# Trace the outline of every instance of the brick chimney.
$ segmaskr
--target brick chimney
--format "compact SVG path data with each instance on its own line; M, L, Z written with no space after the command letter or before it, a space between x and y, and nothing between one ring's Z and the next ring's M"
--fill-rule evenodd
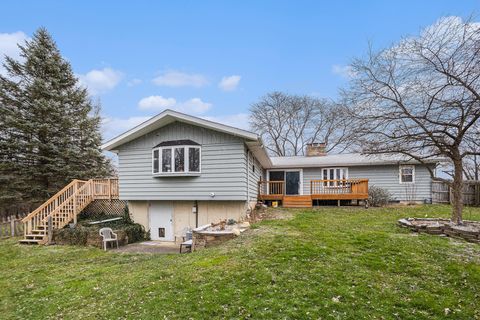
M326 150L326 143L308 143L306 147L306 155L307 157L320 156L325 156L327 155Z

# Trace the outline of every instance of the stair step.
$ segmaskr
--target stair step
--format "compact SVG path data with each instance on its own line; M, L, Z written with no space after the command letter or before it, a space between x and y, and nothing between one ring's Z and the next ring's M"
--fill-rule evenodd
M285 208L311 208L312 206L312 204L286 204L282 206Z
M312 202L311 196L294 195L292 196L284 196L282 206L288 208L307 208L312 207L313 203Z
M19 243L24 244L39 244L43 241L41 240L27 239L26 239L19 240Z
M33 229L32 232L32 234L40 234L38 233L42 234L46 233L46 229Z
M38 239L38 238L42 239L46 236L43 234L27 234L26 236L25 234L25 239Z

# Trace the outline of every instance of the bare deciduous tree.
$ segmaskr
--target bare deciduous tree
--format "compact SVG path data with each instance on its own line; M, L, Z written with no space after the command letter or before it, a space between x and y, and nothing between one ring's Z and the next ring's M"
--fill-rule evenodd
M378 52L370 51L366 59L357 59L352 64L353 77L349 88L344 93L358 121L359 141L365 153L371 154L390 153L403 154L422 163L427 158L439 156L448 157L451 161L454 169L453 182L448 181L453 188L453 200L452 221L461 225L463 204L462 189L465 158L479 153L480 136L478 129L480 114L480 25L469 20L465 21L457 17L447 17L441 19L431 26L424 29L419 36L406 38L388 49ZM430 173L434 176L434 169L429 167Z
M348 118L344 107L325 100L307 96L290 95L279 92L274 92L262 97L260 101L251 106L250 124L253 130L261 135L266 145L265 146L272 155L279 156L288 156L303 155L307 143L314 142L326 142L328 151L343 151L347 146Z

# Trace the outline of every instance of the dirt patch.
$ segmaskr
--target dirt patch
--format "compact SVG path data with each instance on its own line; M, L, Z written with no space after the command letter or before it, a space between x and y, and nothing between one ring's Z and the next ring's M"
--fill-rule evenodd
M257 221L264 220L288 220L293 218L295 209L272 208L260 208L262 209L257 209L256 215Z

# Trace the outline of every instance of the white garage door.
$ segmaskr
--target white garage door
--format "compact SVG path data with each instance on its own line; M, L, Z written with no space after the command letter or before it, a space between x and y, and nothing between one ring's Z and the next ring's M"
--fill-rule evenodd
M155 201L150 203L149 211L150 223L150 235L152 240L174 241L173 230L173 203L166 201Z

